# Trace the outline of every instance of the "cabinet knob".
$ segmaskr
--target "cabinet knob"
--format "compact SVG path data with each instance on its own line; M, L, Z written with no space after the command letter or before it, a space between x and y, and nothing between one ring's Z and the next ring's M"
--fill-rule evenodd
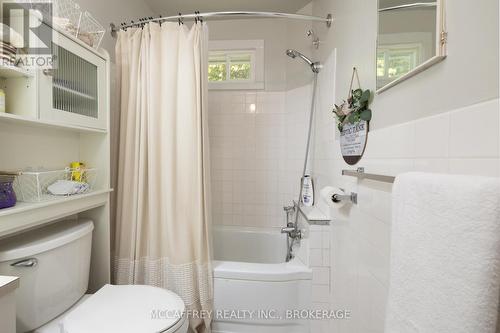
M45 76L54 76L54 70L52 69L45 69L42 71Z

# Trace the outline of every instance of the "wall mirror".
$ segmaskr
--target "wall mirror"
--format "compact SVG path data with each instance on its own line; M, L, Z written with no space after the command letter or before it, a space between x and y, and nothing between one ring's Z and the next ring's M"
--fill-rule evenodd
M418 2L410 0L378 0L378 34L376 64L377 76L377 93L380 93L421 72L440 61L446 57L446 40L447 36L445 25L444 0L422 0Z

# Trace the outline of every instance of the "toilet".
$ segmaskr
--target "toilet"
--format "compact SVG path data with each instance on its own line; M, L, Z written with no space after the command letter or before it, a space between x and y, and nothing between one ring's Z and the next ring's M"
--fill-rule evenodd
M33 332L38 333L158 333L186 333L188 329L188 321L185 314L185 305L178 295L168 290L149 286L135 285L116 286L106 285L92 295L86 295L89 279L93 222L88 220L58 222L41 229L36 230L4 240L0 243L0 275L16 276L20 277L20 288L16 291L17 333Z

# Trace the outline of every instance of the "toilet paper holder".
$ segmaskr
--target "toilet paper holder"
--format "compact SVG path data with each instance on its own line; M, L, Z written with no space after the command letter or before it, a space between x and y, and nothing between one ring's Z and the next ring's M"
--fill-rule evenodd
M334 203L338 203L342 201L348 201L352 203L357 205L358 201L358 194L353 192L349 193L351 194L333 194L331 198L331 199Z

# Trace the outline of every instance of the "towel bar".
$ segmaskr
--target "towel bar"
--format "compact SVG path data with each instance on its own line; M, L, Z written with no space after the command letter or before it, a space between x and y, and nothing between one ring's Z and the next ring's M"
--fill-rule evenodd
M381 175L377 174L365 173L365 168L361 167L356 170L343 170L341 175L356 177L360 179L368 179L383 182L390 183L394 183L396 177L392 176Z

